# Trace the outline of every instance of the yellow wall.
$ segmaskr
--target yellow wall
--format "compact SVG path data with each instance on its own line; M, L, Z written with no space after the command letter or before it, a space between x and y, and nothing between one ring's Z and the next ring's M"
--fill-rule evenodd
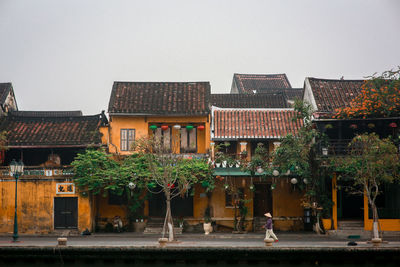
M289 178L281 178L275 178L276 182L276 188L272 191L273 205L273 209L272 213L274 220L274 229L283 231L287 231L291 230L296 231L303 229L303 221L299 219L303 218L303 208L301 205L301 199L305 193L296 188L290 183Z
M23 179L18 182L18 212L17 210L19 231L21 233L37 234L48 233L54 231L54 197L78 197L78 229L80 232L88 228L90 231L92 228L92 212L89 197L82 197L77 194L65 195L56 195L56 183L61 183L61 181L33 179L27 180ZM15 180L6 178L0 182L0 190L1 194L0 198L0 232L4 233L13 232L15 203Z
M332 200L334 204L332 208L333 214L332 212L332 217L334 221L334 229L336 230L338 229L337 222L338 218L337 217L337 181L336 174L333 175L332 184ZM380 225L382 231L400 231L400 219L379 219ZM372 230L372 226L373 220L369 219L368 210L369 212L368 199L367 197L364 193L364 204L363 202L364 210L364 229L369 231Z
M202 131L197 131L197 141L198 153L207 153L209 148L210 138L210 129L209 116L197 117L145 117L123 116L111 116L109 126L109 134L106 135L108 139L106 143L109 143L109 149L111 153L119 153L123 155L132 153L128 151L120 151L120 129L135 129L135 139L148 136L150 132L149 127L150 125L163 123L164 124L171 125L179 124L183 126L188 124L199 125L204 125L205 129ZM171 135L174 136L174 129Z
M400 219L379 219L380 226L382 231L400 231ZM369 219L369 213L368 215L369 210L368 203L368 199L366 195L364 193L364 229L370 231L372 230L373 219Z

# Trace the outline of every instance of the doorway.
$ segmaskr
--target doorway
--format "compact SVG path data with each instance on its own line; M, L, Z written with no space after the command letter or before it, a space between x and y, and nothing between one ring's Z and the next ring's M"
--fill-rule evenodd
M254 199L253 205L254 217L263 217L266 212L268 212L272 213L272 199L271 188L271 184L255 184Z
M339 190L338 190L337 196L338 208L338 219L347 220L361 220L363 217L364 210L363 195L357 194L353 194L343 189Z
M186 193L183 197L179 196L176 197L171 200L171 211L173 217L193 217L193 197L189 191L187 195ZM151 194L149 198L149 217L165 217L166 211L166 200L165 196L163 192L156 194Z
M77 217L78 209L78 198L76 197L55 197L54 200L54 228L56 229L71 228L77 228L77 221L78 215Z

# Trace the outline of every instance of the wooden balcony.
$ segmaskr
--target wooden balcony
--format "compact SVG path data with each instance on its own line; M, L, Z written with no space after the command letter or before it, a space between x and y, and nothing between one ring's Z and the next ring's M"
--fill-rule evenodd
M24 171L22 175L25 178L35 178L40 177L38 178L53 177L72 177L74 173L73 174L73 170L72 166L49 167L36 166L24 166ZM0 168L0 177L7 178L11 178L10 171L8 166L3 166L1 167Z

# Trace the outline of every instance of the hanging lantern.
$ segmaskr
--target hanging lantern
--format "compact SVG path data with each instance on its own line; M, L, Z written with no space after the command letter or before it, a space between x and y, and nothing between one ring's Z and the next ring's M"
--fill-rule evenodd
M229 187L229 185L228 184L224 184L224 188L226 191Z
M257 168L257 173L262 174L264 171L264 169L260 166L258 167Z
M251 184L249 188L251 191L254 191L255 188L253 184Z
M180 130L181 129L181 125L177 125L179 124L175 125L172 127L176 130Z
M393 128L397 128L397 124L394 122L393 122L389 124L389 127Z
M187 124L186 129L189 131L193 130L194 126L192 125L188 125Z
M306 178L303 179L304 184L308 184L308 179Z
M196 128L200 131L202 131L206 128L202 125L201 125Z
M129 182L128 186L130 190L132 190L136 188L136 184L132 182Z
M169 126L167 125L162 125L161 128L164 132L165 131L169 129Z
M293 178L289 181L294 185L298 183L296 182L298 182L296 178Z
M273 175L274 176L279 176L279 171L275 169L275 171L274 169L272 173Z
M157 125L151 125L149 128L153 131L155 131L157 129Z

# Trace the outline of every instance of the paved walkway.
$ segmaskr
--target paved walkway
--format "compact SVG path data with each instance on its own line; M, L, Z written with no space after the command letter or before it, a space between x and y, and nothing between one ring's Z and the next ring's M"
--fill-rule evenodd
M185 247L192 248L203 247L222 248L257 248L264 247L263 237L265 236L261 233L236 234L224 233L213 233L207 236L203 234L183 234L177 236L177 241L168 244L168 247L177 247L181 248ZM132 233L104 233L102 234L95 234L88 236L69 236L67 245L71 247L158 247L158 239L161 235L148 235ZM283 248L341 248L348 247L348 242L353 241L357 242L356 248L369 248L373 246L365 239L349 239L341 237L321 235L306 232L298 233L278 233L279 242L274 243L272 247ZM11 235L5 236L0 236L0 247L53 247L57 245L57 236L42 236L20 235L19 242L13 243ZM393 236L387 238L381 246L383 248L400 248L400 238Z

